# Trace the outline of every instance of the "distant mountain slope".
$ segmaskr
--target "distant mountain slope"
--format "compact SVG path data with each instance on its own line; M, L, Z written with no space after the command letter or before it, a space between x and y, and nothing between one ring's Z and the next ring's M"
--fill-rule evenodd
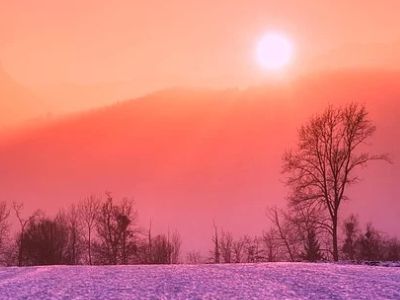
M281 158L284 151L295 145L297 128L311 115L320 111L330 103L357 101L366 104L378 129L371 142L370 151L390 152L395 161L400 158L399 136L400 128L400 74L396 72L352 72L348 71L307 77L289 84L252 88L245 90L191 90L177 89L160 92L102 109L80 114L22 134L0 146L0 199L26 201L31 209L39 207L53 211L90 193L113 191L116 197L132 196L136 199L141 225L147 225L151 218L155 229L177 228L183 235L185 249L200 248L205 249L210 238L212 221L235 232L259 233L266 225L265 206L283 202L286 194L280 171ZM370 167L362 172L363 181L349 191L353 200L345 209L359 212L361 219L376 222L377 226L392 233L398 231L397 217L400 210L399 195L400 166L373 162Z

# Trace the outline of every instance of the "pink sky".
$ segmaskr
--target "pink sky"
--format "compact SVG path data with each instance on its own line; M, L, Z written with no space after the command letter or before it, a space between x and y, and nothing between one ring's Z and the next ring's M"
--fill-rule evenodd
M0 142L0 181L6 186L0 189L0 198L28 202L31 209L42 208L53 211L88 194L112 190L118 196L136 196L144 226L152 218L157 219L159 228L176 227L193 246L199 246L200 240L207 241L213 219L237 232L259 233L265 226L264 208L271 203L283 203L286 192L280 177L281 156L286 148L295 145L297 128L311 115L321 110L329 103L356 101L367 104L378 129L372 150L388 152L399 158L399 108L400 32L400 1L276 1L255 0L187 1L72 1L28 0L29 1L0 1L0 133L9 132L12 138ZM352 191L355 199L348 210L361 211L363 221L375 221L384 231L398 233L399 195L400 168L396 165L374 166L365 171L365 181ZM264 33L272 30L281 32L295 44L295 59L280 75L264 72L256 62L256 44ZM28 127L21 136L11 134L8 127L52 113L57 116L63 113L91 109L175 86L231 89L224 92L194 92L148 96L143 107L134 101L57 121L39 130Z

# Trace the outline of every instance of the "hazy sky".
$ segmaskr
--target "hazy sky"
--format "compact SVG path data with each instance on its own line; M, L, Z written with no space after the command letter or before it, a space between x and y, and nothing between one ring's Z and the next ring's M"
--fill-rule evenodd
M27 120L63 114L67 112L85 110L144 95L157 90L178 86L227 88L234 87L245 88L263 83L271 79L285 80L313 72L344 68L359 68L400 69L400 1L293 1L242 0L196 1L171 0L167 1L108 1L104 0L82 1L25 0L21 1L0 1L0 99L0 111L7 111L6 116L0 112L0 128ZM294 60L277 74L268 72L257 64L256 47L263 35L270 31L282 33L294 46ZM1 81L3 70L20 85L11 87ZM23 92L18 90L24 87L29 89Z
M391 45L400 43L400 1L395 0L377 1L281 1L251 0L191 1L186 0L156 1L77 1L28 0L24 1L0 1L0 60L4 68L21 83L35 87L63 83L86 84L113 82L129 83L133 93L177 85L247 86L259 82L266 75L255 62L255 45L265 31L280 30L293 40L296 48L296 62L288 70L290 74L320 67L376 64L386 67L393 67L393 59L400 55L390 51Z
M276 200L282 202L286 195L280 180L280 159L287 145L294 145L296 129L321 105L327 105L333 96L342 101L355 100L368 103L380 131L375 150L398 154L398 141L392 138L399 132L399 75L395 72L384 75L384 69L400 69L400 1L337 0L333 1L313 0L307 1L229 0L199 1L181 0L113 1L0 0L0 134L2 122L7 126L45 113L87 109L171 86L247 87L257 85L273 76L256 64L256 44L267 31L279 31L293 42L295 50L295 59L279 77L284 79L317 71L346 68L376 68L379 72L361 72L340 77L317 74L308 81L301 78L296 89L271 90L269 95L261 88L205 95L195 93L177 97L171 103L149 96L143 108L138 101L115 107L50 127L0 149L0 180L5 188L0 189L0 199L18 200L23 199L31 206L57 206L90 193L107 189L125 195L138 197L145 220L163 218L159 223L165 226L175 224L186 231L186 238L199 227L197 219L211 226L213 207L220 211L219 222L255 232L264 226L266 205ZM399 167L395 165L389 168L370 169L370 181L361 186L355 203L364 213L364 220L380 221L383 229L393 233L397 227ZM237 202L228 211L220 200ZM247 225L237 223L243 213L248 215ZM208 227L203 227L202 235L210 233ZM193 243L200 239L192 235Z

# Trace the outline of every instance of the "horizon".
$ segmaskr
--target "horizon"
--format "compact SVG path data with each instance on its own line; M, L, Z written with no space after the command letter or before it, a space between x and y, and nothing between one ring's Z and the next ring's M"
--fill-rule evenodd
M272 74L271 78L265 78L264 81L245 86L225 86L221 87L202 85L172 85L120 98L111 98L106 101L101 101L96 104L90 103L82 106L82 108L73 107L60 109L56 107L49 107L44 111L33 114L29 114L21 118L0 123L0 139L10 134L23 133L31 127L50 125L54 123L76 117L82 114L88 113L126 103L131 101L149 97L162 93L175 92L196 91L200 92L208 91L217 92L254 90L266 88L283 90L296 87L300 82L317 80L318 77L359 75L366 74L373 74L371 75L400 73L400 67L384 68L366 66L356 68L348 67L336 69L316 70L307 73L297 74L293 77L285 78L279 75ZM0 71L11 78L22 90L32 92L28 86L25 86L10 76L0 63ZM102 83L83 85L79 88L94 88ZM33 101L42 100L33 92L30 97ZM66 84L66 86L78 87L78 84ZM65 92L77 93L76 92L67 88ZM84 92L78 95L83 98L87 93ZM89 91L89 97L95 97ZM105 83L101 84L111 84L111 82Z

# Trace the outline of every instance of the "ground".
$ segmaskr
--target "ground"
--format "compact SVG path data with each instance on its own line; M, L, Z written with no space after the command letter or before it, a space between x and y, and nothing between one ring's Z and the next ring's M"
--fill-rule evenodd
M0 268L0 299L375 299L400 299L400 267L382 267L359 265L289 263L270 263L265 264L201 265L151 266L77 266L19 267Z

